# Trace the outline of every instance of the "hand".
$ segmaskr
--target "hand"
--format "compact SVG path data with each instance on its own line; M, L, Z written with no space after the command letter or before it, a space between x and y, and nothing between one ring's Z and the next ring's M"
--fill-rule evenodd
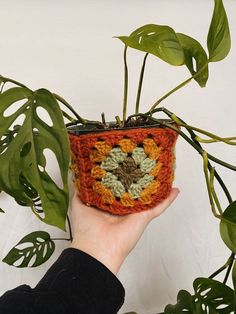
M115 274L118 272L121 265L126 257L135 246L150 221L164 212L168 208L178 195L179 191L177 188L173 188L168 198L154 208L143 212L120 216L113 215L103 211L84 205L80 200L76 191L72 200L72 217L73 239L71 247L79 249L94 257L102 263Z

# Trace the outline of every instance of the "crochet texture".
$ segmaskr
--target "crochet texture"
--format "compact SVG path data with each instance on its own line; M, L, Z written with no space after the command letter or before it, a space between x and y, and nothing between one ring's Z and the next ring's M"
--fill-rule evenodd
M174 149L177 137L177 133L167 128L138 128L130 130L113 130L80 135L75 135L69 132L69 136L71 147L71 165L70 167L74 174L74 181L78 190L79 196L82 201L87 204L102 209L111 213L120 215L143 211L151 208L159 203L169 195L174 177L175 156Z

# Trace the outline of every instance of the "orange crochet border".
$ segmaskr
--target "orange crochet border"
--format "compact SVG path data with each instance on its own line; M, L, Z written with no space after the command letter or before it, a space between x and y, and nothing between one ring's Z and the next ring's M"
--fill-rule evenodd
M138 212L150 209L159 203L167 197L171 191L172 183L174 179L174 170L175 158L174 149L178 134L174 131L167 128L150 127L148 128L140 128L121 130L113 130L77 135L69 133L69 137L71 149L71 167L74 174L75 184L77 188L80 199L85 203L90 205L117 215L121 215ZM91 158L91 152L97 151L95 147L97 142L102 141L112 148L117 147L119 142L124 139L128 138L137 145L142 144L145 139L149 138L153 139L157 146L162 148L157 162L162 162L162 166L153 180L154 182L156 194L148 194L148 198L146 202L142 202L138 199L132 199L129 205L129 198L125 207L118 198L114 198L110 203L106 203L99 192L97 188L95 188L97 181L95 177L91 175L91 171L99 164Z

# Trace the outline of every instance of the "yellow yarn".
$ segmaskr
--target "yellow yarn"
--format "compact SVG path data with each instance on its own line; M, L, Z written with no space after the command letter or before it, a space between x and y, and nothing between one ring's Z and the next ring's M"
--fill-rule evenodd
M107 156L112 148L112 147L105 142L103 141L99 141L97 142L96 142L94 146L98 151L101 155L103 155Z
M98 166L95 166L97 167L92 168L91 172L91 176L94 178L99 179L103 178L106 174L106 171Z
M150 204L152 202L151 195L147 192L143 191L140 198L138 199L144 204Z
M115 198L112 193L109 189L104 188L104 190L102 194L102 200L104 203L111 204L114 202Z
M157 175L161 169L162 167L162 163L160 162L158 162L155 166L150 172L149 175L151 176L155 176L153 177L157 176Z
M148 186L148 187L144 189L141 193L141 195L139 199L143 204L150 204L152 201L151 195L156 193L159 186L160 186L160 182L155 180L156 181L151 182Z
M94 191L99 194L102 195L104 192L105 188L100 182L96 182L93 186Z
M130 139L125 139L125 138L121 140L118 143L121 148L123 152L128 153L132 153L134 149L136 146L137 145L133 143Z
M160 182L155 180L151 182L145 190L148 190L151 195L156 193L158 188L159 188L160 184Z
M101 154L99 151L95 150L91 152L90 156L89 156L91 161L94 162L101 162L106 159L106 155Z
M134 202L132 196L127 192L123 194L121 198L121 200L120 198L122 204L127 207L132 206L134 206Z
M159 157L162 151L162 147L157 147L157 146L154 140L150 138L145 138L143 142L144 146L144 151L146 155L148 155L149 158L155 160Z

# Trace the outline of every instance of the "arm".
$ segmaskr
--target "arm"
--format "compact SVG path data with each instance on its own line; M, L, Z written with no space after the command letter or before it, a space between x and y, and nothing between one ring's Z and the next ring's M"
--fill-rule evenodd
M72 218L73 234L74 238L70 248L63 251L61 255L44 276L34 289L24 285L5 293L0 299L0 313L9 314L18 313L37 314L113 314L117 313L124 301L125 292L123 287L116 275L126 257L136 244L150 221L161 214L174 200L178 194L178 189L172 189L170 196L154 209L145 212L123 216L115 216L91 207L88 207L81 203L76 193L72 200Z

